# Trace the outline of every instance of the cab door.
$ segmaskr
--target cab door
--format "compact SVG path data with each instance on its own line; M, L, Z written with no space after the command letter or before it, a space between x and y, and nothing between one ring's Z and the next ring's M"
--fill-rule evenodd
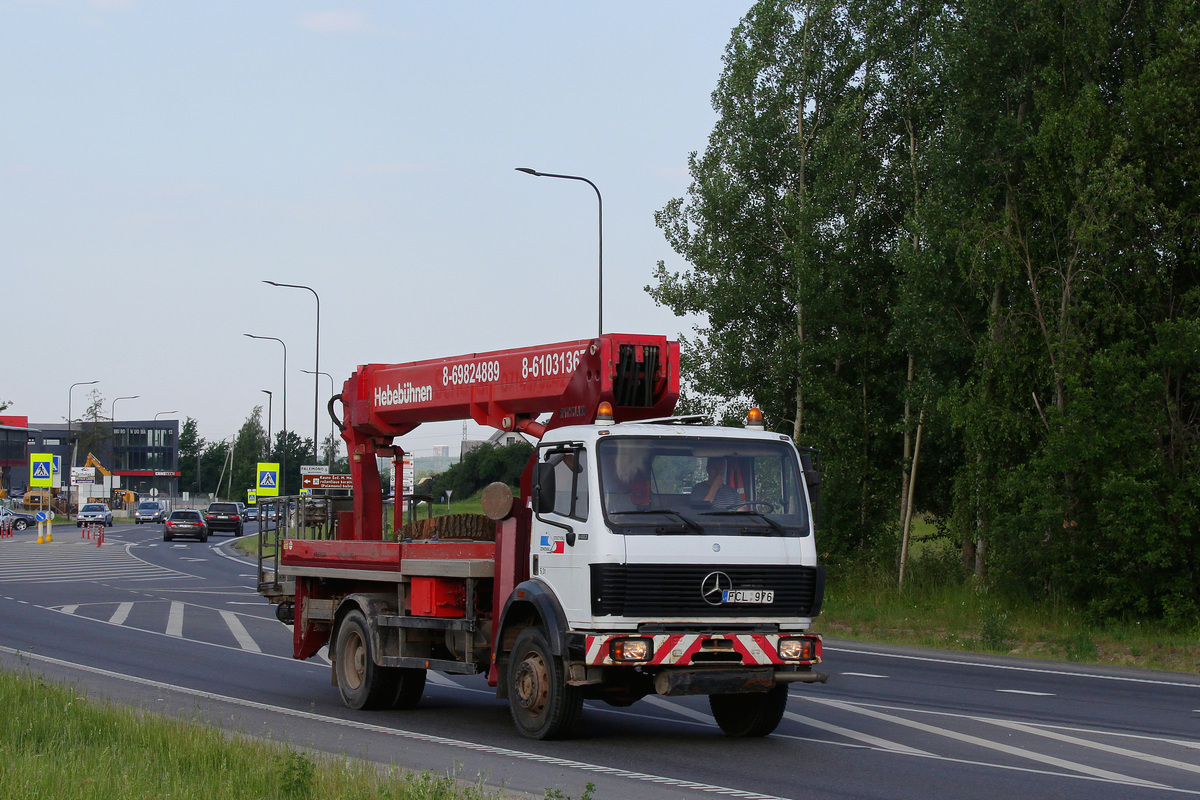
M553 590L569 620L576 623L590 615L589 567L592 541L589 519L594 515L591 510L591 477L593 472L587 452L580 444L546 446L539 449L535 493L535 512L532 528L531 555L531 575L549 585Z

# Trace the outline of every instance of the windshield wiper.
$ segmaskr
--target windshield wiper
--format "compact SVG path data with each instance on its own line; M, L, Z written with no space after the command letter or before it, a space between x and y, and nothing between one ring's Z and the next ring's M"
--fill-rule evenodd
M642 515L655 514L672 516L677 518L684 523L686 527L698 533L704 533L703 527L696 521L676 511L668 509L648 509L646 510L641 510L610 512L610 514L634 515Z
M711 511L709 512L703 512L702 515L738 516L751 515L762 520L777 531L782 536L786 536L788 531L778 522L759 512L749 511Z

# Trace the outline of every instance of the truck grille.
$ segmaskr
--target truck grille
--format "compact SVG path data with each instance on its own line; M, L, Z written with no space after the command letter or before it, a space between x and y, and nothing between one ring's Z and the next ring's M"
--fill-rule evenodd
M596 616L653 617L677 616L758 618L809 617L819 614L824 588L824 567L785 565L732 565L726 566L640 564L636 565L594 564L590 566L592 614ZM773 602L768 604L727 604L713 605L705 601L700 587L713 572L723 573L736 591L770 590L774 592Z

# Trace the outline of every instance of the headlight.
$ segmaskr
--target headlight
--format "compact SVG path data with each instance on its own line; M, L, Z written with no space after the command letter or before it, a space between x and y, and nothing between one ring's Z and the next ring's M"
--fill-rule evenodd
M651 657L653 652L652 641L648 639L635 638L613 640L610 644L610 650L613 660L621 662L648 661Z
M815 660L815 640L805 637L789 637L780 639L778 645L778 651L781 659L785 661L810 661Z

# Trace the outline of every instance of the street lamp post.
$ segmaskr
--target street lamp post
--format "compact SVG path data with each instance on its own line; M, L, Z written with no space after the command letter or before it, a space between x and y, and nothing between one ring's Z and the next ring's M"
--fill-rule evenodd
M593 188L597 196L598 204L599 259L598 264L598 319L599 335L603 335L603 324L602 320L603 312L603 207L601 194L597 186L590 180L585 177L561 174L556 174L540 172L531 168L523 167L515 170L535 176L565 179L580 181L586 183Z
M323 375L329 378L331 385L331 391L330 395L331 397L335 394L334 381L333 376L326 372L321 372L313 373L313 371L305 370L300 370L307 374L312 374ZM335 434L332 417L331 419L331 437ZM332 457L327 457L327 464L332 464Z
M268 410L268 426L267 430L268 458L271 451L272 442L271 441L272 416L273 398L273 392L263 389L259 391L267 394L269 399Z
M72 391L77 386L98 384L98 380L74 383L69 387L68 408L68 432L67 443L70 450L70 463L68 467L68 477L75 464L77 453L77 444L73 443L72 438L72 426L73 422L72 409ZM71 501L70 492L70 484L68 484L69 488L68 505L68 519Z
M308 290L313 294L316 301L316 327L314 381L314 434L313 438L314 448L314 464L319 463L317 434L318 428L319 390L319 373L320 315L320 299L316 291L310 287L305 285L290 284L264 280L263 282L276 287L294 288Z
M177 409L176 410L168 411L157 412L154 416L154 420L157 421L159 416L163 414L171 414L178 413Z
M286 435L288 431L286 420L286 412L287 408L286 401L286 345L283 340L276 337L260 336L244 333L247 338L266 340L272 340L280 343L283 348L283 389L282 394L284 445L281 449L280 476L281 489L286 488L287 444Z
M72 397L71 393L76 386L87 385L93 385L99 383L98 379L93 381L73 383L69 388L68 411L68 435L67 440L69 446L72 445ZM70 467L74 467L76 456L76 448L72 446Z

